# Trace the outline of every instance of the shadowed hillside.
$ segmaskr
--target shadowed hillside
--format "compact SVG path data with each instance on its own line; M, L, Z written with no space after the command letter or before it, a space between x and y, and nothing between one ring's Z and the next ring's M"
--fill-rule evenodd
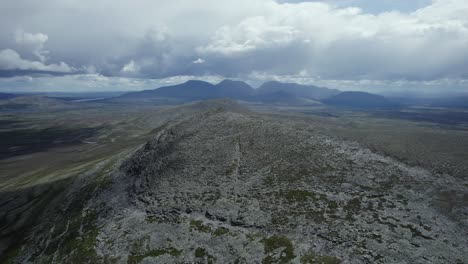
M400 105L389 100L382 96L368 93L364 92L343 92L334 96L321 100L325 103L329 105L340 107L360 108L367 109L387 109L398 108Z
M267 94L282 91L292 94L298 97L302 97L310 99L319 100L338 94L341 91L333 89L325 88L309 85L303 85L292 83L283 83L275 81L269 81L260 86L257 91L258 94Z

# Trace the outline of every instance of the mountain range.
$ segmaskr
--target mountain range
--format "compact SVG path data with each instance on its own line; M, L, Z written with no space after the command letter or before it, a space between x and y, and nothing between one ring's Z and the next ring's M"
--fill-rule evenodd
M212 84L207 82L191 80L181 84L162 87L157 89L135 92L131 92L118 97L118 100L150 100L148 101L162 100L180 102L187 102L219 98L227 98L245 101L279 105L315 105L324 104L337 107L371 109L386 109L399 107L401 104L391 101L383 96L364 92L342 92L338 90L310 85L304 85L293 83L285 83L274 81L265 82L259 88L255 89L243 81L224 80L217 84Z
M283 83L275 81L266 82L256 89L255 89L245 82L226 79L217 84L212 84L208 82L196 80L191 80L181 84L162 87L156 89L131 92L125 93L116 97L110 98L111 101L136 101L159 102L169 104L176 104L220 98L226 98L255 103L261 103L277 105L289 105L304 106L319 105L323 104L337 107L371 109L383 109L398 108L400 104L383 96L364 92L342 92L338 90L310 85L304 85L293 83ZM28 96L21 96L13 94L2 94L0 96L1 99L7 99L1 104L25 104L21 98L28 98ZM47 98L45 97L32 96L26 104L31 105L30 99L37 104L38 98Z
M280 104L317 104L319 100L338 94L340 91L338 90L307 85L301 85L293 83L282 83L273 81L264 83L261 87L255 89L248 84L242 81L224 80L215 85L207 82L201 81L191 80L184 83L176 85L162 87L157 89L132 92L120 96L119 99L133 100L146 99L144 100L166 98L183 100L184 101L194 101L219 98L228 98L246 101L257 102Z

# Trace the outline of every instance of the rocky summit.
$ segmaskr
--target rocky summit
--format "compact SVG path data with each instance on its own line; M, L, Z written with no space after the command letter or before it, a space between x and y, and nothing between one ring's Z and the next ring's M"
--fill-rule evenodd
M153 131L153 138L137 150L119 157L114 166L104 163L97 169L79 177L68 187L60 200L56 200L54 208L30 232L27 240L19 247L10 262L65 263L69 262L148 263L467 263L468 221L463 217L467 209L463 205L465 187L457 184L457 179L447 175L437 175L418 167L412 167L362 147L356 143L343 141L326 134L314 123L252 112L230 101L216 100L172 108L160 113L158 128Z

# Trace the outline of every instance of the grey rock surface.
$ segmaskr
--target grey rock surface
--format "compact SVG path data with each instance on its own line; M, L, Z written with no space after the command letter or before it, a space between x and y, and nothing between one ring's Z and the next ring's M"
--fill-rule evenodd
M201 103L174 109L170 119L163 120L154 138L128 157L104 177L110 181L91 195L80 212L81 219L75 235L81 238L81 242L91 239L90 246L84 249L66 251L66 241L48 238L39 229L35 241L22 247L20 262L74 262L77 253L93 255L97 262L140 263L468 263L467 210L467 188L449 175L434 175L421 168L411 167L387 157L376 154L354 143L341 141L318 132L314 124L295 121L279 120L248 111L227 100ZM54 241L64 246L43 246ZM61 233L69 233L71 229L63 227Z

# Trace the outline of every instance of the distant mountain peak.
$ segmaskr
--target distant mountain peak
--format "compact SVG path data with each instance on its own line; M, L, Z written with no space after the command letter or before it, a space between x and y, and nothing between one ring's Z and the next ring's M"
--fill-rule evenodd
M258 94L264 94L276 92L282 90L292 94L296 96L301 97L317 100L323 99L337 94L341 91L333 89L319 87L311 85L305 85L294 83L285 83L277 81L268 81L263 84L257 90Z
M197 83L210 83L202 80L189 80L185 82L186 84Z
M237 99L247 99L252 96L255 92L255 90L248 84L242 81L232 80L228 79L225 79L216 85L216 88L217 86L220 97L227 97Z
M184 83L178 85L213 85L214 84L205 81L199 80L189 80ZM176 86L177 86L177 85L173 85Z
M240 83L244 83L244 82L236 80L229 79L225 79L218 83L219 84L225 84Z
M251 86L249 85L245 82L237 80L227 79L225 79L223 80L216 85L236 85Z

